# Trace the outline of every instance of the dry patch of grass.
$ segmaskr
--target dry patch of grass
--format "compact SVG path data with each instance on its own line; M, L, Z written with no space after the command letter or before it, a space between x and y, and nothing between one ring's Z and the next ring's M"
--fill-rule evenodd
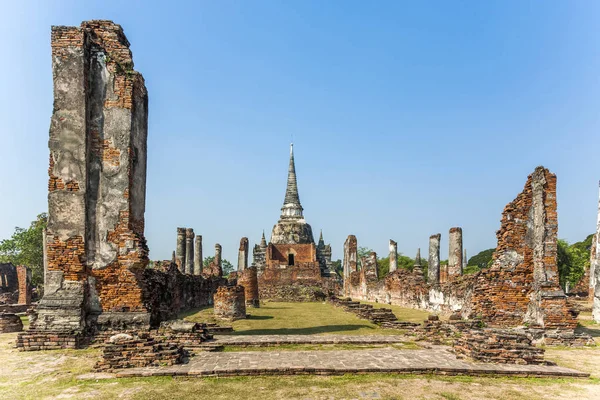
M98 349L33 352L18 352L14 347L16 334L3 334L0 338L0 399L79 399L95 398L110 399L190 399L207 398L213 400L244 398L249 400L302 399L328 400L333 399L459 399L463 400L484 399L571 399L575 397L579 400L592 399L600 392L600 379L581 380L575 379L542 379L447 377L437 376L380 374L332 376L288 376L213 378L179 378L163 377L118 379L77 379L92 371L93 365L99 355ZM587 349L572 361L583 358L597 357ZM562 366L565 355L559 351L555 355ZM566 350L567 357L581 352ZM585 368L599 370L593 362Z

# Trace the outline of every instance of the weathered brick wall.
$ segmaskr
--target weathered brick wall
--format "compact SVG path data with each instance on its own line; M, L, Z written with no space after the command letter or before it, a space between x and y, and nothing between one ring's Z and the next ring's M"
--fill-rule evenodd
M523 191L516 199L505 207L502 217L501 227L497 234L498 242L491 267L479 273L474 287L472 301L472 313L480 316L492 326L513 326L525 323L550 329L575 329L576 320L567 309L566 298L559 285L556 261L557 243L556 176L543 167L538 167L528 178Z
M25 266L21 265L16 267L18 282L18 292L19 290L18 304L31 304L32 286L31 284L32 276L31 270Z
M254 266L243 269L237 273L239 273L238 284L244 287L245 293L245 297L246 305L250 307L259 307L259 292L258 283L257 268Z
M317 262L316 253L316 247L314 243L309 244L269 244L267 251L267 268L272 267L279 267L279 265L288 265L288 254L294 254L294 258L295 264Z
M19 284L17 272L16 267L10 263L6 263L4 264L0 264L0 304L12 304L16 302L18 298L18 294Z
M108 21L86 21L79 27L53 27L51 40L54 87L54 110L50 127L48 201L49 218L45 244L47 267L45 295L38 307L39 317L34 328L40 330L85 330L87 321L93 321L104 312L144 312L142 274L148 262L148 250L144 236L147 120L148 99L143 77L134 70L129 44L120 26Z
M461 311L464 318L478 316L491 326L505 327L527 325L543 328L548 335L550 331L572 331L576 325L576 320L559 285L556 261L557 223L556 202L556 176L542 167L538 167L528 178L523 192L512 202L506 206L502 216L501 229L497 232L498 242L492 266L475 274L460 275L462 250L458 244L453 247L456 251L451 271L440 270L440 283L426 282L421 274L400 269L379 280L367 279L369 264L361 271L351 271L345 282L346 294L354 298L445 312Z
M151 313L151 326L157 326L161 321L175 318L177 314L185 310L213 304L214 295L219 287L226 285L227 281L220 277L206 277L181 273L177 265L165 260L162 264L153 269L148 268L143 272L144 294L144 306Z
M220 286L218 289L214 297L214 313L217 317L230 320L245 319L246 317L246 310L244 288L240 286Z

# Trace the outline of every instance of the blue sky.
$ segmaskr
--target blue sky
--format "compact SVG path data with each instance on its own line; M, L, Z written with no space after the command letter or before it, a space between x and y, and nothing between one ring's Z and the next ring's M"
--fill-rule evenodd
M348 234L357 234L359 244L386 256L388 238L396 239L400 251L412 257L419 246L425 254L430 234L442 232L442 257L446 258L448 228L461 225L468 255L493 246L503 207L521 191L527 176L539 164L558 174L559 237L574 242L594 231L598 198L600 105L599 1L567 2L489 1L483 2L243 1L184 2L88 1L6 1L0 7L0 46L3 60L0 64L0 211L0 238L9 237L15 226L25 226L47 207L48 128L52 109L52 81L50 47L50 25L77 25L87 19L110 19L122 25L131 44L136 69L144 75L150 95L146 227L151 259L169 259L175 244L177 226L191 227L204 236L204 254L212 254L214 242L222 243L225 257L234 263L240 237L248 235L252 247L277 222L285 191L289 143L293 136L299 189L307 221L332 244L334 258L341 258L343 242Z

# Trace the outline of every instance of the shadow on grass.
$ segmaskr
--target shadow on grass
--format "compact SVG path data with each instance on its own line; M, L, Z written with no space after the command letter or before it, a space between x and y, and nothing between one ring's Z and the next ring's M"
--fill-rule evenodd
M232 335L307 335L325 333L335 332L354 331L362 328L371 329L378 329L371 326L365 325L327 325L323 326L319 326L302 328L288 328L266 329L255 329L240 331L234 331Z
M591 328L587 326L581 326L581 325L576 328L575 332L578 333L583 333L588 334L593 337L596 338L596 337L600 337L600 326L597 327L599 328Z
M262 316L254 315L250 314L246 319L249 320L265 320L272 319L275 317L271 316L264 315Z
M214 305L209 305L201 307L191 309L182 312L177 315L177 319L183 319L187 317L192 316L197 313L207 309L212 309Z

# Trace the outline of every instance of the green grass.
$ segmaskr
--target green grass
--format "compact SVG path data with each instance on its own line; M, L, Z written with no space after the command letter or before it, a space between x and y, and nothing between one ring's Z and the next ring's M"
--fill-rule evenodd
M266 302L256 309L248 307L247 312L251 315L248 319L231 322L217 320L214 316L212 308L205 308L181 315L187 320L197 322L214 322L224 325L233 325L235 335L300 334L339 334L358 335L381 334L400 334L401 332L397 330L382 329L378 326L366 320L359 319L355 314L343 310L328 303L298 303ZM402 309L398 306L398 316L407 316L408 320L422 319L423 311ZM412 312L417 311L419 318Z

